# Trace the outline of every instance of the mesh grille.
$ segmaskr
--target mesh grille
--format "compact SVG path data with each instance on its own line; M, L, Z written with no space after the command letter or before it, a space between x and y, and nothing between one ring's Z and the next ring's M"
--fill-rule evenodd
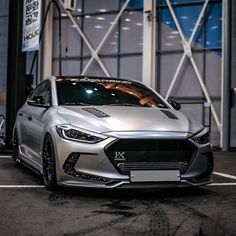
M105 149L105 151L110 160L120 173L125 174L129 174L129 170L168 170L179 169L183 174L187 169L196 153L196 147L191 143L187 140L140 140L120 139L107 146Z

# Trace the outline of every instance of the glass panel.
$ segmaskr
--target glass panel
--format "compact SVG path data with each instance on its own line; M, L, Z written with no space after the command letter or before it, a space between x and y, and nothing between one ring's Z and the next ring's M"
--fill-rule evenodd
M84 3L84 12L87 13L95 13L102 12L100 13L111 11L118 11L119 9L119 0L85 0Z
M212 96L220 96L221 94L221 73L222 65L221 67L222 60L221 56L220 56L218 51L213 51L215 52L206 52L206 65L205 63L206 68L205 72L206 80L206 86L211 97Z
M123 53L142 52L143 46L143 14L141 11L133 12L127 11L122 15L121 22L121 53Z
M202 92L194 70L192 64L191 64L189 59L186 59L182 68L180 72L174 87L171 92L170 96L191 97L198 97L202 96ZM175 53L171 54L161 55L160 60L160 79L161 77L160 86L160 92L162 96L165 96L173 78L180 60L182 56L182 54L177 54ZM203 74L203 57L202 53L194 53L194 58L201 75Z
M159 18L161 23L160 27L161 37L161 50L168 50L183 49L181 38L176 26L176 25L170 13L169 9L165 8L166 9L159 10ZM179 23L186 39L190 38L191 35L202 8L202 5L195 5L193 6L175 7L174 10ZM202 24L198 29L195 35L193 42L193 44L200 43L202 44Z
M128 5L129 8L137 9L138 8L143 8L143 0L130 0L129 4ZM121 1L122 7L126 1L127 0L121 0Z
M221 47L222 45L222 3L213 3L215 4L210 4L207 9L207 13L206 32L206 38L205 47L209 48L216 47Z
M80 60L62 60L62 75L80 75ZM56 59L57 60L53 60L52 67L52 74L54 75L58 75L59 73L58 64L58 60Z
M201 123L202 123L203 113L203 105L201 104L181 104L181 112L182 112L189 118L197 121Z
M117 59L115 58L101 58L102 61L106 67L106 68L111 75L113 77L117 77ZM85 74L89 75L98 76L105 76L105 74L102 70L98 63L95 61L92 62L92 63ZM88 61L89 60L83 60L83 67L84 69L88 62Z
M142 56L130 56L128 57L121 57L120 60L120 78L135 80L142 81Z
M108 14L104 15L100 15L92 16L88 15L84 17L84 31L87 37L91 43L94 49L96 50L96 49L104 37L116 16L115 14L107 15ZM115 26L115 28L112 33L107 40L100 53L101 54L116 54L118 50L118 33L117 26ZM91 54L89 50L85 44L84 45L83 55L91 55Z
M8 10L9 4L9 0L1 0L0 3L0 16L8 16Z
M76 2L76 6L74 11L70 11L72 12L72 15L78 15L82 13L82 0L77 0ZM58 4L61 10L61 15L62 17L66 17L68 15L64 12L66 11L60 6L62 5ZM58 12L56 7L55 6L54 4L54 17L58 17Z
M171 3L175 4L182 3L186 3L186 4L190 3L199 2L199 0L170 0ZM166 5L166 0L157 0L157 5L163 4L161 5Z
M61 23L62 31L62 57L64 57L77 56L77 57L81 56L81 38L79 34L72 24L72 23L69 18L63 18ZM53 56L54 58L58 58L59 52L58 32L59 28L59 21L58 19L54 19L53 32ZM77 16L77 21L79 22L79 26L81 23L81 18Z

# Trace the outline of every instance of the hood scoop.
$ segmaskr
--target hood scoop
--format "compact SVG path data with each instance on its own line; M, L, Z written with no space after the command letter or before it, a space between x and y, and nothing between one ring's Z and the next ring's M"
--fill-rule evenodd
M87 108L82 108L82 110L84 110L100 118L102 118L111 117L109 115L93 107L89 107Z
M166 110L162 110L160 111L168 117L168 118L178 120L178 118L171 112Z

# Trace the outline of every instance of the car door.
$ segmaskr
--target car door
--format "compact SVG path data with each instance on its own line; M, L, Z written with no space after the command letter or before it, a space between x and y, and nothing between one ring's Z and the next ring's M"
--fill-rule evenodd
M30 140L29 145L29 150L31 154L32 158L34 162L40 165L41 163L41 145L43 141L43 137L45 126L46 125L44 121L46 115L49 108L48 108L41 106L33 106L32 104L30 111L30 115L28 125L28 136ZM39 97L43 97L44 101L51 104L51 84L49 80L45 80L42 84L41 88L35 96Z
M27 101L38 94L39 94L42 88L42 84L40 84L33 90L27 99L26 103L20 108L17 114L17 119L16 126L19 142L21 149L22 154L29 159L33 159L32 158L30 150L30 145L31 139L29 136L29 125L31 121L31 110L32 106L29 105Z

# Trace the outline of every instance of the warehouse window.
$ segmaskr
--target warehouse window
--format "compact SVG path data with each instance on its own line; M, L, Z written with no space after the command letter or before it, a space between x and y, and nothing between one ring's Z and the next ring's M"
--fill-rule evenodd
M128 6L123 13L117 24L102 48L98 54L103 63L111 75L115 77L120 77L129 79L142 80L142 66L143 16L143 0L131 0ZM119 12L122 8L126 1L122 0L77 0L76 10L71 13L74 16L93 47L96 50L104 36ZM62 75L77 75L81 74L92 56L87 46L76 31L70 21L62 9L62 30L63 34L62 43ZM58 74L58 41L57 37L58 33L58 20L57 13L55 10L54 18L53 61L53 74ZM91 75L104 76L105 75L101 68L94 59L89 68L85 74Z
M191 45L193 55L200 73L206 86L220 118L221 73L222 29L222 1L209 1L202 22L197 31ZM165 0L157 0L157 90L164 96L165 96L175 73L180 60L184 52L181 38L174 21L171 15ZM205 106L206 102L192 65L189 59L185 59L185 62L179 75L176 83L170 95L173 98L182 103L182 111L192 118L199 121L207 126L211 123L213 142L219 142L219 134L213 119L209 121L209 107ZM187 0L170 0L177 18L186 40L189 40L194 27L205 1Z

